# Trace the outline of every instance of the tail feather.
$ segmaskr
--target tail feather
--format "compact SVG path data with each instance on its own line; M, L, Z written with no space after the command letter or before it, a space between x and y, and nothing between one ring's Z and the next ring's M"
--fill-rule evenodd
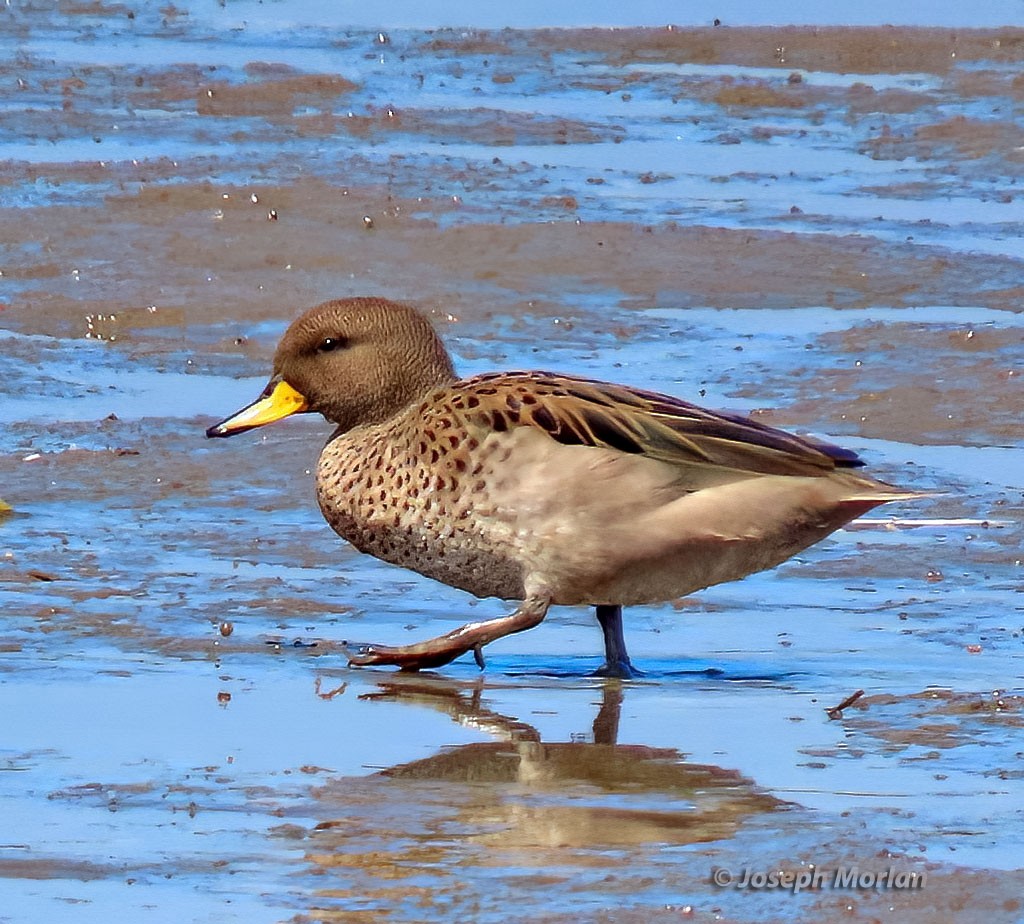
M945 492L927 492L897 489L893 488L892 490L880 491L867 491L846 497L839 503L866 503L879 504L897 501L923 499L923 498L943 496Z
M898 501L919 499L938 495L927 492L894 490L890 491L879 491L853 495L844 499L841 503L854 502L861 502L884 503Z

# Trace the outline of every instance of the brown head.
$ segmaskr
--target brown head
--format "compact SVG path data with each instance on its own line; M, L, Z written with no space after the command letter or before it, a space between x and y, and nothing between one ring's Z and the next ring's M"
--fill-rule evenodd
M206 431L208 436L229 436L300 411L318 412L343 430L387 420L437 386L454 381L455 376L448 353L428 321L412 307L378 298L350 298L326 302L307 311L292 323L276 349L272 379L258 401Z

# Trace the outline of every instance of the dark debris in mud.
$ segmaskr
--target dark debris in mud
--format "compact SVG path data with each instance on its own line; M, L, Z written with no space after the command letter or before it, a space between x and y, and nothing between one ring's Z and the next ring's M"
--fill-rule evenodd
M1005 746L1008 735L1017 734L1014 730L1024 728L1024 695L996 690L988 694L955 692L947 689L935 689L905 696L878 694L865 696L852 707L857 713L847 715L846 723L858 736L865 735L879 740L886 751L901 752L913 747L946 749L964 746L984 746L989 743ZM1001 772L1013 774L1011 770Z

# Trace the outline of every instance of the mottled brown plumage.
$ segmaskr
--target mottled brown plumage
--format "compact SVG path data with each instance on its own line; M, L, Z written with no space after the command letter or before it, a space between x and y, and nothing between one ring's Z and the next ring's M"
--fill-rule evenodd
M554 373L508 371L457 381L446 351L430 325L412 308L379 299L345 299L310 309L289 328L275 354L274 376L260 401L207 431L221 437L300 411L317 411L338 425L321 456L316 478L319 507L334 530L362 551L475 594L524 601L512 616L468 625L436 639L397 648L366 646L349 654L353 664L396 664L408 670L441 665L494 639L539 624L551 604L595 604L605 635L608 673L631 673L621 633L621 605L665 601L778 564L876 505L909 495L858 473L859 459L843 449L797 437L738 416L715 413L665 395Z

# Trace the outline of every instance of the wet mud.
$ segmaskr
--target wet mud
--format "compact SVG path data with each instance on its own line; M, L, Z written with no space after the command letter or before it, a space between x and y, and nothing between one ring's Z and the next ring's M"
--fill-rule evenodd
M768 28L387 32L303 28L186 5L39 3L5 8L0 58L0 609L0 810L0 920L279 921L548 921L1021 921L1022 786L1024 329L1020 127L1024 33L1018 29ZM408 642L508 610L363 557L331 535L315 507L310 474L329 426L302 418L225 443L204 441L203 430L262 390L277 337L300 310L325 298L363 293L413 301L433 318L463 372L540 367L636 384L837 440L863 454L873 475L932 495L882 509L770 573L627 614L626 637L644 677L626 684L595 679L601 636L589 611L562 607L535 630L491 645L482 675L470 658L422 678L345 667L341 641ZM746 873L827 871L817 888L737 885ZM850 870L903 877L897 885L835 885L836 870Z

